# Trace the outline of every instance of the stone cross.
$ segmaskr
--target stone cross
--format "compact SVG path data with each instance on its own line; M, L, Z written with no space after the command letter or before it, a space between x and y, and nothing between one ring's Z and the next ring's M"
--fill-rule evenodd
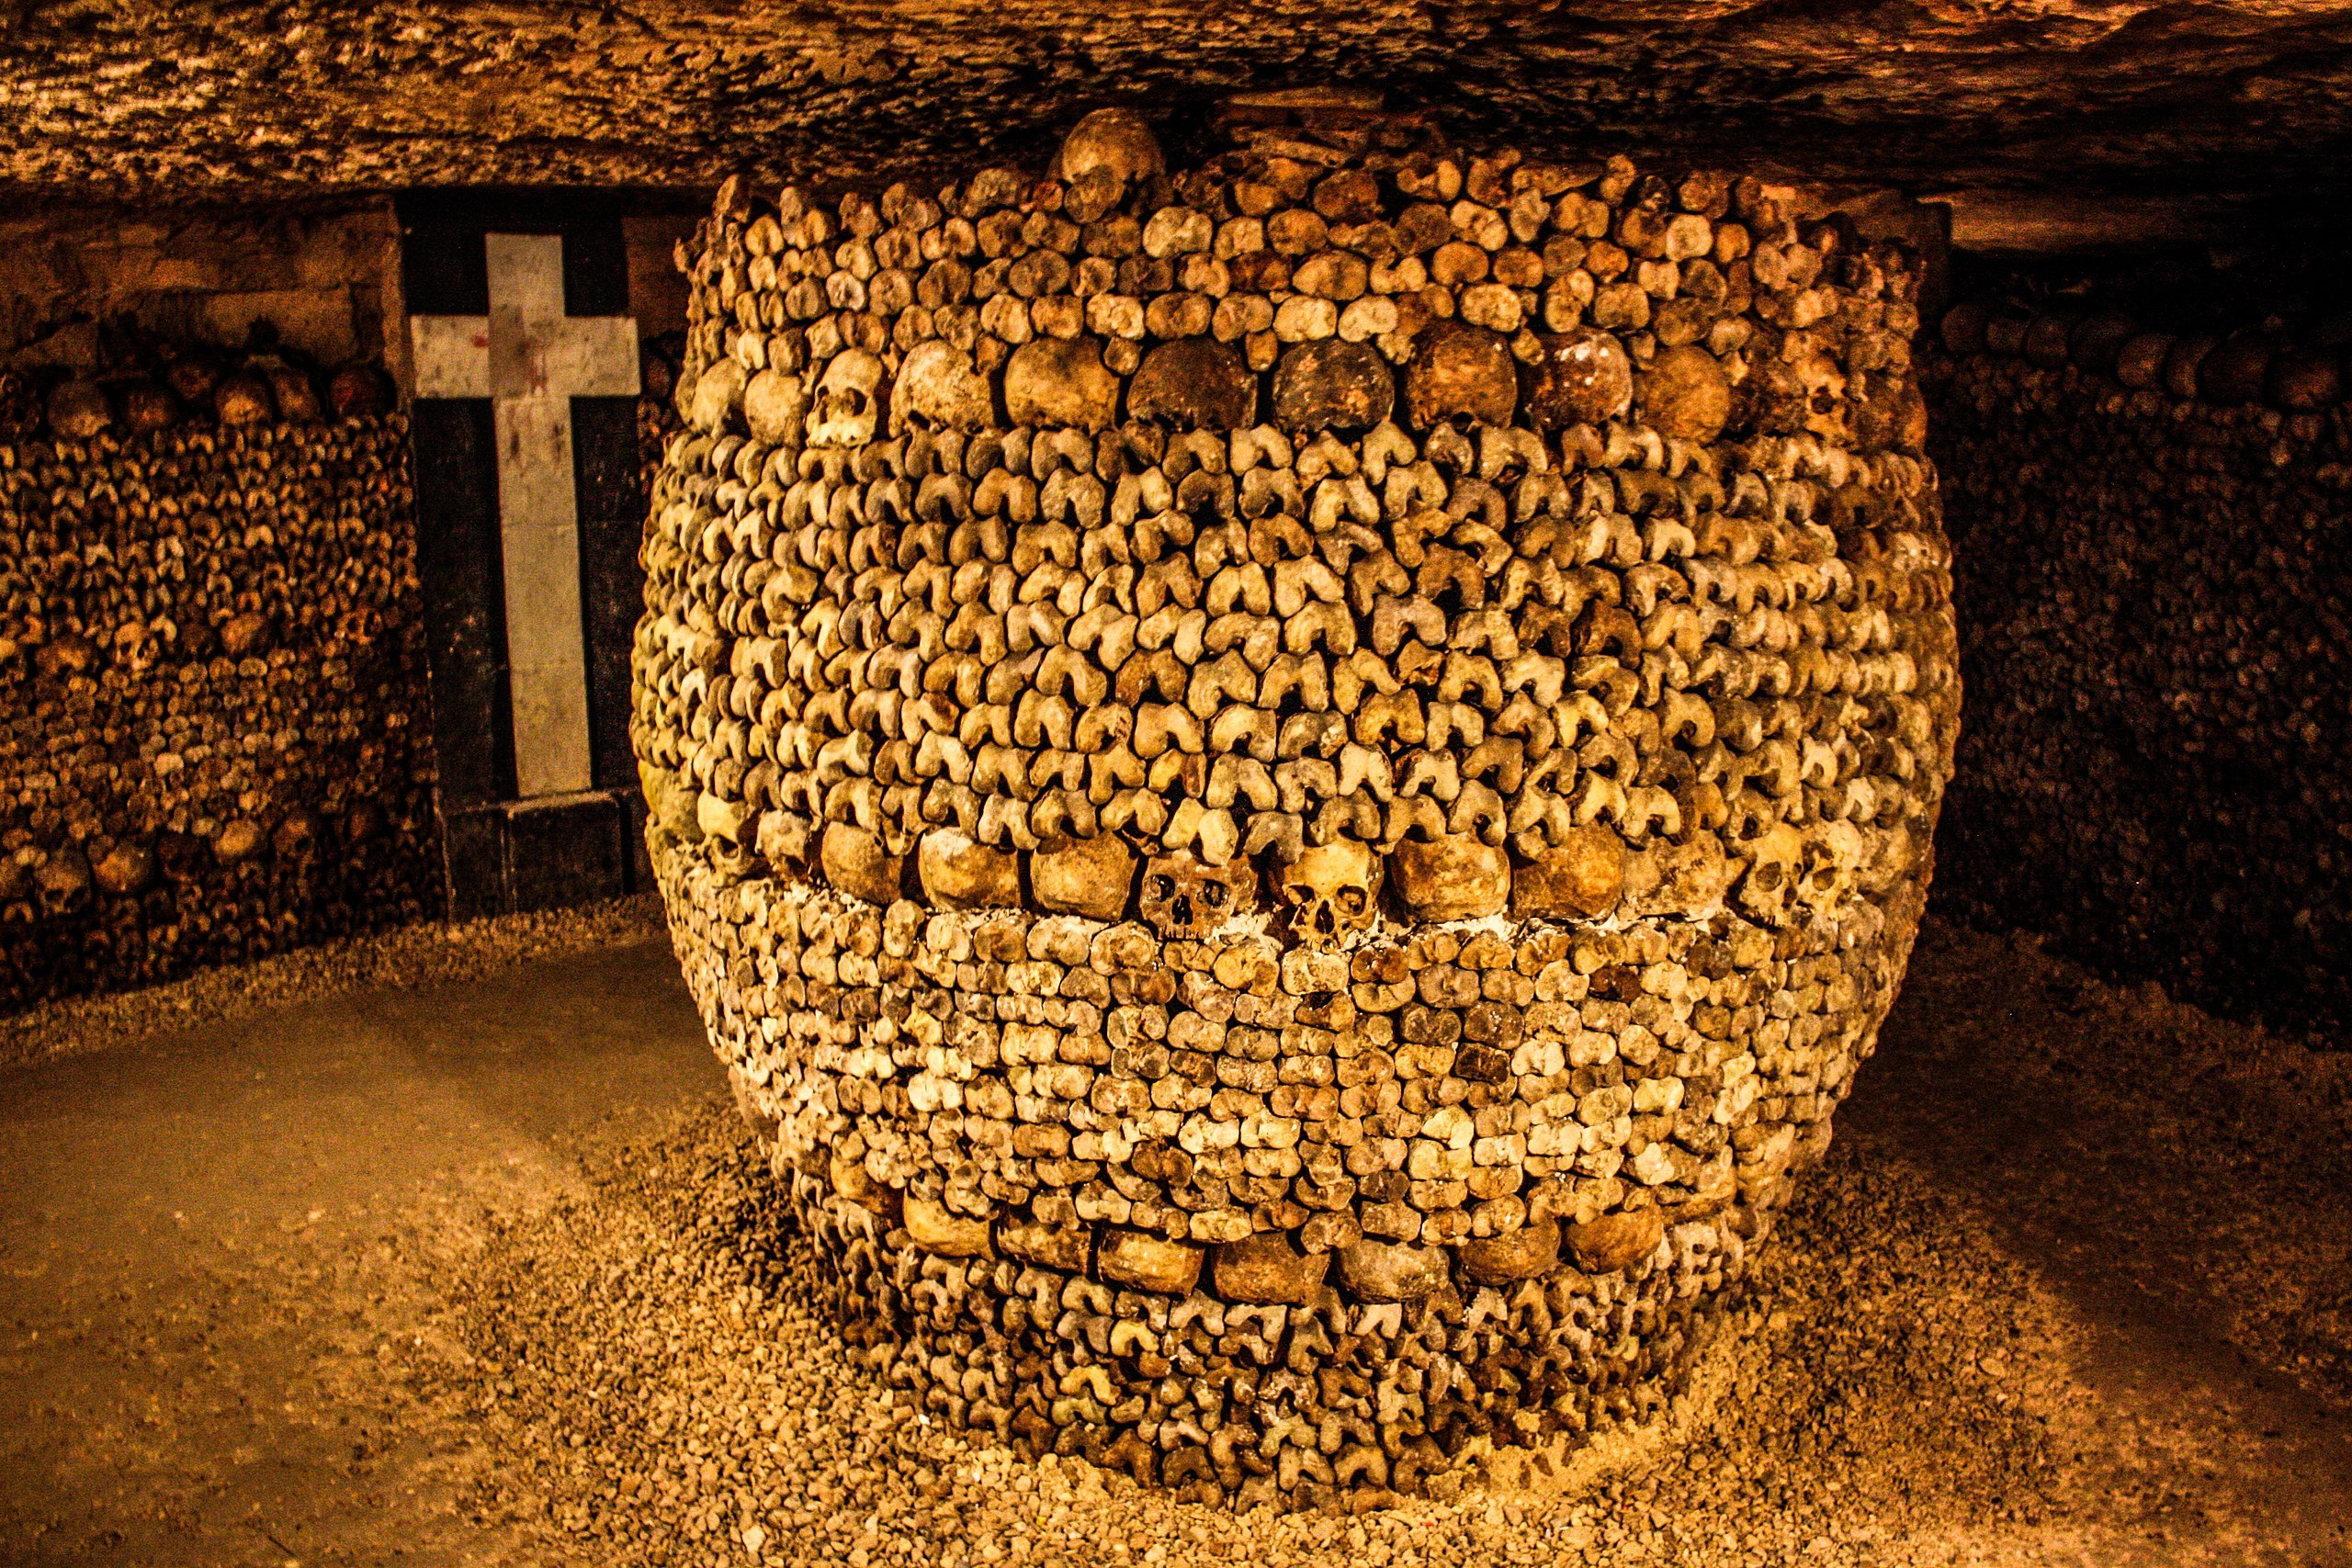
M634 396L640 390L635 325L628 316L571 318L565 314L561 239L554 235L486 234L489 315L411 317L417 397L490 398L493 405L504 610L517 794L526 797L586 791L593 784L571 403L573 396Z

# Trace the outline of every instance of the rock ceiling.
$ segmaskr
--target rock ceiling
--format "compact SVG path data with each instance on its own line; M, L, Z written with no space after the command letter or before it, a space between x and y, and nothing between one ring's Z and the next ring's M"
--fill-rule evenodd
M2335 0L1566 0L1557 3L1255 0L846 0L831 5L562 4L560 0L382 4L0 0L0 181L56 191L198 195L448 184L702 185L737 166L767 179L820 170L1034 155L1086 105L1124 100L1164 117L1172 141L1223 92L1333 82L1380 90L1390 105L1543 143L1621 146L1933 190L2099 191L2139 198L2303 192L2335 180L2352 137L2352 10Z

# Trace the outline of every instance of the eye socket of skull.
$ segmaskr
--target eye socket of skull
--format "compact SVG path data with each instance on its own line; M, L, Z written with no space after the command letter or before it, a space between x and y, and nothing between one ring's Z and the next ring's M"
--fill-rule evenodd
M1202 901L1212 909L1223 907L1228 899L1229 889L1223 881L1210 880L1202 886Z
M1340 911L1351 917L1362 914L1368 907L1368 896L1364 889L1352 886L1340 888L1333 901Z
M1762 890L1769 892L1778 887L1782 880L1782 868L1777 863L1769 862L1758 867L1754 874L1755 880Z
M1167 899L1172 897L1177 889L1173 878L1164 874L1154 875L1150 880L1150 895L1156 899Z

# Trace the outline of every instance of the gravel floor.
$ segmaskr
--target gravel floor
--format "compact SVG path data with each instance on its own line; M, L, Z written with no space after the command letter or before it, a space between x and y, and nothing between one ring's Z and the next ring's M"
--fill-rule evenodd
M823 1329L800 1290L801 1251L724 1110L710 1110L654 1138L593 1157L586 1192L492 1233L455 1303L452 1335L481 1361L437 1386L445 1408L476 1418L503 1464L466 1495L483 1521L537 1539L542 1558L607 1563L1141 1563L1897 1562L2329 1561L2345 1551L2337 1472L2300 1500L2235 1476L2260 1434L2214 1429L2215 1410L2173 1388L2153 1401L2120 1390L2095 1328L1995 1241L1984 1221L1893 1150L1849 1139L1791 1215L1760 1280L1670 1421L1570 1458L1501 1456L1431 1498L1350 1517L1247 1515L1174 1504L1073 1461L1027 1466L910 1415Z
M1412 1563L2352 1563L2351 1359L2346 1063L2092 981L2020 944L1934 928L1831 1154L1767 1251L1761 1274L1668 1420L1571 1455L1498 1458L1433 1497L1351 1515L1244 1515L1176 1504L1070 1461L1031 1465L914 1417L809 1312L803 1251L727 1105L683 1086L695 1043L664 1022L663 1077L588 1079L558 1052L498 1050L590 1101L629 1081L639 1110L469 1144L390 1211L339 1207L209 1236L198 1260L153 1280L59 1280L22 1249L0 1258L0 1423L20 1433L0 1477L0 1559L14 1562L883 1564ZM465 1002L597 1012L638 994L659 965L574 957L381 1007L439 1018ZM17 1088L97 1059L18 1071Z
M175 982L141 990L51 1002L0 1019L0 1067L112 1047L195 1025L249 1018L269 1010L373 987L405 988L489 976L522 962L663 934L665 929L657 895L647 893L585 907L451 923L428 922L277 954L249 964L206 969Z
M1996 938L1930 921L1878 1057L1862 1072L1850 1122L1931 1163L2003 1216L2010 1244L2109 1290L2142 1298L2145 1313L2230 1347L2339 1411L2352 1411L2352 1049L2314 1049L2166 1000L2158 987L2112 987L2041 952L2032 938Z
M1782 1236L1765 1281L1716 1348L1674 1432L1635 1433L1576 1463L1510 1464L1448 1489L1452 1496L1350 1517L1250 1515L1176 1505L1070 1461L1031 1467L908 1415L813 1316L800 1286L801 1248L724 1111L711 1110L658 1139L605 1152L591 1164L588 1192L494 1234L461 1289L454 1334L482 1363L442 1386L514 1464L470 1496L488 1517L575 1545L581 1562L1060 1563L1184 1561L1441 1563L1623 1559L1634 1550L1663 1561L1778 1562L1809 1550L1948 1561L1961 1537L2043 1527L2081 1506L2061 1456L2068 1385L2060 1353L2064 1319L1964 1216L1905 1170L1838 1158Z

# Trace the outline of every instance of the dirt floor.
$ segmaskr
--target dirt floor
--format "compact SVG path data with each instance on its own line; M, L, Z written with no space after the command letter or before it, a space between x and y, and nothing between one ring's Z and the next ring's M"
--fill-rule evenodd
M0 1079L0 1562L17 1563L1070 1564L1314 1563L2352 1563L2352 1055L2320 1055L2143 994L2102 987L2023 944L1933 927L1832 1150L1672 1418L1539 1467L1498 1462L1434 1498L1380 1512L1245 1517L1166 1502L1072 1462L1028 1465L913 1417L813 1317L799 1282L799 1246L749 1155L670 958L638 910L571 926L481 926L432 947L358 951L272 987L200 979L189 1009L166 997L50 1014Z

